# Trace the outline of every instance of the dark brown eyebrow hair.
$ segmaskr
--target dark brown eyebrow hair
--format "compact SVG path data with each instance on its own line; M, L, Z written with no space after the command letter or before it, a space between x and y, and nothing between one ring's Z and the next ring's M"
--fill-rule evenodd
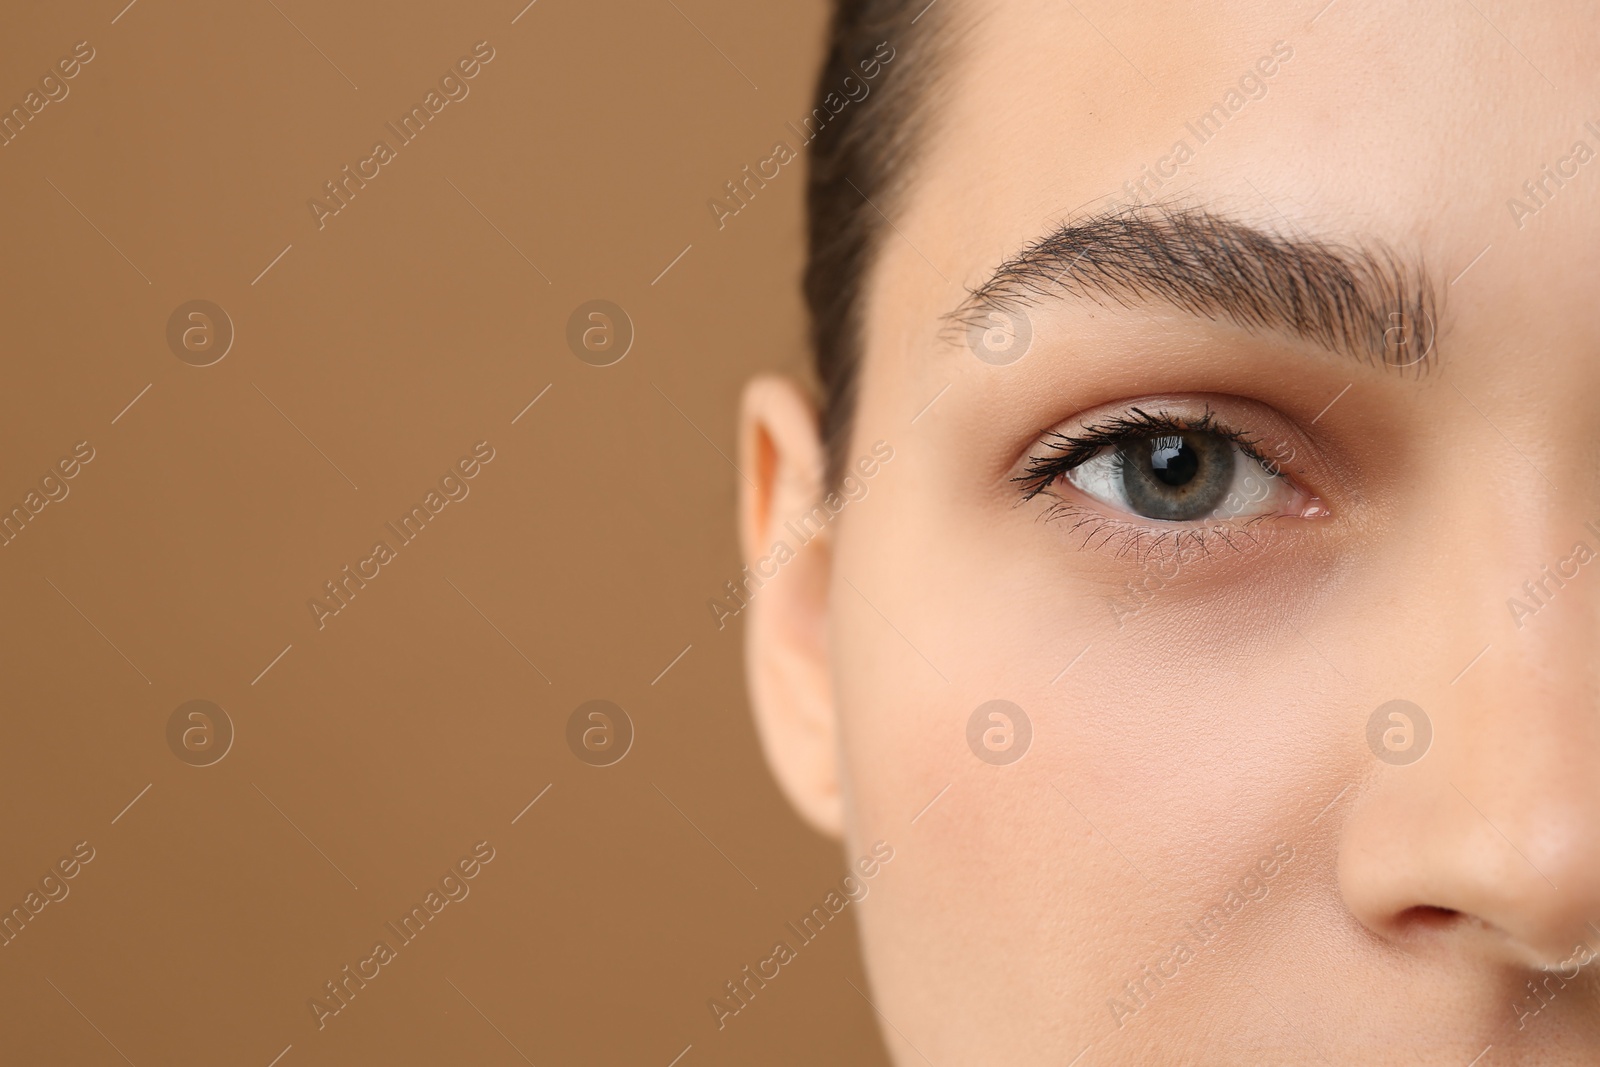
M1017 313L1048 300L1073 297L1130 308L1154 300L1211 320L1225 319L1245 329L1281 332L1389 369L1416 367L1419 375L1436 363L1437 297L1421 262L1409 263L1380 242L1338 243L1312 237L1285 237L1200 208L1159 205L1110 210L1065 223L1012 256L944 318L949 328L990 326L990 313Z

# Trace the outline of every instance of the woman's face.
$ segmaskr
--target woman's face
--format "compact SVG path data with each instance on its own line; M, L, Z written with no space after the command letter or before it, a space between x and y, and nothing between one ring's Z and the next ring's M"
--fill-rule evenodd
M1588 5L1475 3L1139 4L1021 0L978 6L945 0L947 47L921 159L896 204L866 296L865 355L848 459L859 487L814 549L753 599L750 668L764 740L786 788L816 824L840 831L852 860L881 838L896 850L860 911L874 1005L897 1063L1591 1064L1600 1060L1600 1008L1589 960L1600 954L1600 147L1600 23ZM746 539L764 555L816 461L780 402L747 404L747 454L763 491L747 504ZM857 467L879 441L894 451L868 478Z

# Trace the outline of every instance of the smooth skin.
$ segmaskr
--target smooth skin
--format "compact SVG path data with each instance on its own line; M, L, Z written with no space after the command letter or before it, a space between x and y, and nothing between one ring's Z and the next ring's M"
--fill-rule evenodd
M899 1064L1546 1065L1600 1063L1600 1001L1588 956L1600 955L1600 565L1577 560L1579 542L1599 553L1600 383L1600 159L1571 163L1537 206L1522 187L1584 143L1600 152L1600 16L1593 4L1468 2L1146 3L945 0L943 32L960 32L931 108L926 153L901 194L878 204L895 221L866 287L865 358L849 460L886 441L895 451L856 500L758 592L746 614L748 682L768 762L799 813L855 856L882 838L897 855L859 911L874 1004ZM1008 257L1151 167L1280 40L1294 55L1157 192L1275 234L1387 247L1426 268L1440 300L1427 373L1401 374L1275 330L1193 315L1161 302L1045 298L1027 310L1032 345L1009 366L981 361L943 318ZM1154 543L1162 528L1058 484L1029 502L1012 482L1052 429L1067 431L1130 407L1213 414L1292 455L1282 474L1322 510L1241 521L1174 565ZM813 403L799 383L763 377L743 397L741 541L752 564L827 492ZM997 698L1023 708L1034 734L1023 758L998 767L976 757L966 734L975 708ZM1424 757L1406 765L1374 757L1368 719L1395 698L1420 706L1434 733Z

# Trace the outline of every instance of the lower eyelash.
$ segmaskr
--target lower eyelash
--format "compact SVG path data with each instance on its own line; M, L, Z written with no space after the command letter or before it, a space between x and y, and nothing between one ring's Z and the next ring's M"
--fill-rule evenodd
M1197 552L1200 557L1210 557L1216 548L1238 552L1247 550L1242 541L1254 546L1259 543L1250 528L1275 516L1258 514L1228 525L1194 526L1174 526L1170 529L1160 529L1144 524L1111 518L1087 506L1057 497L1055 502L1041 514L1041 522L1070 522L1068 533L1085 532L1080 548L1102 551L1115 544L1114 558L1119 559L1131 554L1138 563L1154 560L1180 559Z

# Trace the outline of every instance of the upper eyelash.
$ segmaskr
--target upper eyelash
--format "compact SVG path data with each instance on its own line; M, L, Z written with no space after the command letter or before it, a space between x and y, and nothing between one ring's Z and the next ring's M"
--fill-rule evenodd
M1253 436L1220 424L1209 407L1197 418L1171 415L1163 411L1152 414L1136 407L1085 427L1073 434L1052 432L1044 443L1056 454L1031 456L1023 474L1011 480L1021 485L1022 501L1028 501L1045 491L1058 479L1095 456L1104 448L1135 438L1153 436L1164 433L1208 433L1230 442L1270 472L1275 472L1278 464L1261 453Z

